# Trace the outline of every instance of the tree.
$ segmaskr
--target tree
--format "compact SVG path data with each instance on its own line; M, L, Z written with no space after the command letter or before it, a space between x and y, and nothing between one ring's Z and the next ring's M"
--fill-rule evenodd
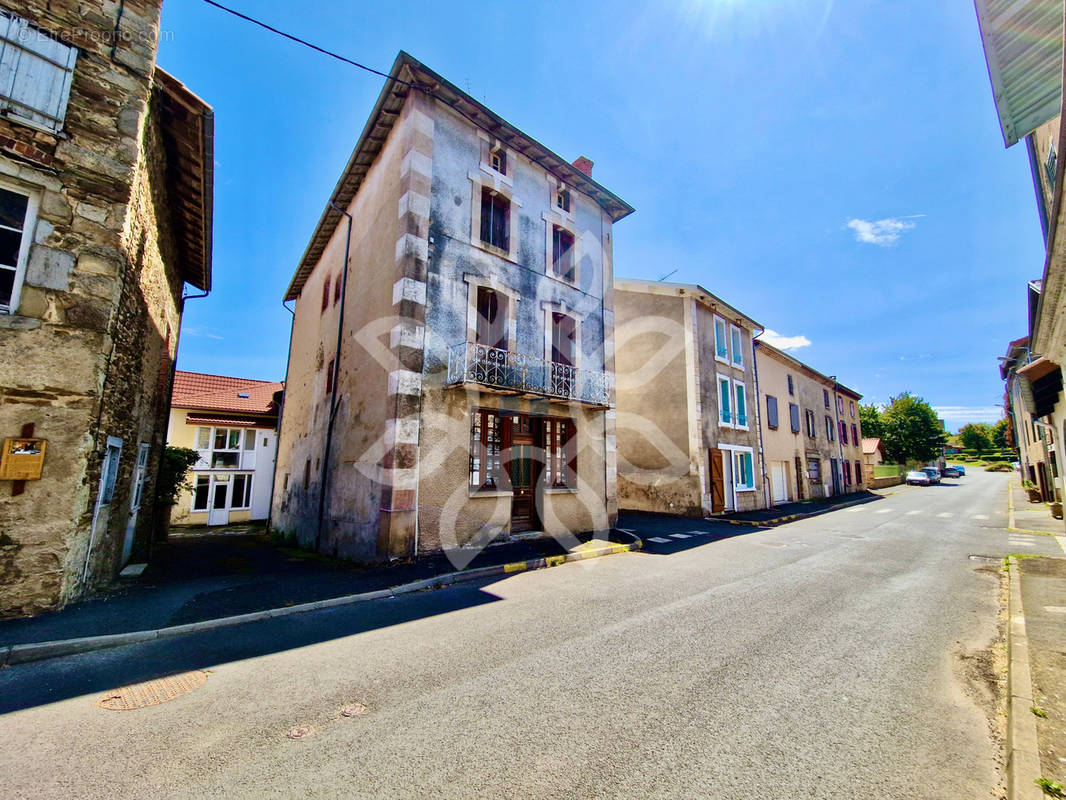
M1005 449L1009 447L1008 443L1010 423L1009 419L1005 416L998 421L992 428L992 443L994 447L1001 449Z
M881 412L875 405L871 404L867 405L859 404L859 411L862 433L865 438L882 438L884 433Z
M890 399L890 403L881 414L882 432L881 438L889 461L901 463L911 460L930 461L940 452L948 437L932 407L921 398L908 392L904 392Z
M959 431L959 436L962 443L965 448L980 452L992 450L993 445L993 430L992 426L982 423L971 423L961 427Z
M184 490L192 489L186 478L188 471L199 459L199 453L192 449L167 445L161 461L157 481L157 503L172 505L176 503L180 494Z

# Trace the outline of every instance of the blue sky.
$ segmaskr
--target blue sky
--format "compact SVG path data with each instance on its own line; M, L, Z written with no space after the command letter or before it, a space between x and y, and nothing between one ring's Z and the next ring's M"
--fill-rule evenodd
M790 352L878 403L909 389L942 410L949 427L998 418L1002 395L996 359L1025 329L1025 284L1042 272L1043 248L1025 146L1003 149L972 3L919 0L663 0L628 3L356 3L228 0L232 7L373 67L387 71L399 49L406 50L562 156L592 158L595 177L638 209L615 227L615 275L654 279L675 269L670 281L700 283L778 334L811 342ZM216 109L214 292L187 305L178 365L183 369L268 379L284 378L290 319L280 299L384 81L238 20L198 0L170 0L164 6L159 63Z

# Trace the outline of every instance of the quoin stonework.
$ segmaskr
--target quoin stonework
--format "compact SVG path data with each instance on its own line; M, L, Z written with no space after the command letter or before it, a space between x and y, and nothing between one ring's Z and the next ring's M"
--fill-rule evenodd
M0 97L0 438L44 439L47 447L39 480L0 480L0 615L19 615L55 607L111 581L129 559L150 547L155 476L162 451L184 283L205 291L210 287L212 116L210 108L175 79L154 67L161 3L52 0L48 3L5 2L0 10L0 71L13 70L9 96Z

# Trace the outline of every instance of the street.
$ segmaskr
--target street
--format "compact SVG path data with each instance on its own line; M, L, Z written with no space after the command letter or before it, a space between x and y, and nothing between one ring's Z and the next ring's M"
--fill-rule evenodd
M7 797L249 797L988 798L1001 796L1000 751L989 682L1003 677L998 663L1001 565L994 561L1009 552L1063 554L1054 537L1007 534L1006 475L972 470L969 476L927 488L907 488L875 501L765 531L689 519L637 534L667 540L630 553L426 593L0 670L0 775ZM210 671L205 685L172 701L132 711L109 711L93 705L108 689L192 668ZM287 739L287 731L304 724L314 729L306 738ZM367 713L341 717L341 708L358 701Z

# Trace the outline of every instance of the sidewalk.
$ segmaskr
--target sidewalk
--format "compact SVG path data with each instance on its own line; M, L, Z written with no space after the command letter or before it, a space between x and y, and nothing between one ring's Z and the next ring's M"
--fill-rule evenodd
M276 544L261 531L236 528L175 530L169 541L159 546L149 567L138 578L122 578L103 596L30 618L0 621L0 647L154 630L388 589L460 571L456 564L464 565L464 571L508 565L517 571L523 563L545 558L549 565L618 551L618 544L639 549L639 539L612 531L609 543L592 539L591 534L577 534L581 544L568 550L553 538L522 540L488 547L480 551L462 550L453 553L454 561L444 554L384 567L365 567Z
M1028 494L1020 485L1016 474L1010 484L1008 503L1009 529L1014 530L1050 534L1058 536L1066 536L1066 525L1063 520L1057 519L1052 516L1048 505L1044 503L1031 503L1028 498Z
M861 491L827 498L788 503L769 508L745 512L730 513L726 516L709 518L715 521L747 525L772 526L802 518L830 512L839 508L872 501L880 498L882 494L875 491ZM900 487L891 487L894 491ZM885 491L886 495L893 491Z
M1020 581L1020 609L1012 609L1012 615L1021 612L1022 640L1026 640L1028 657L1011 652L1011 682L1014 687L1028 688L1025 675L1014 673L1027 671L1031 680L1031 694L1013 705L1012 740L1020 751L1016 759L1021 766L1029 754L1028 773L1039 768L1040 776L1018 774L1017 790L1012 797L1040 796L1039 790L1033 792L1032 783L1039 777L1066 785L1066 558L1019 558L1011 575ZM1035 747L1039 756L1039 767L1031 755L1031 733L1033 720L1036 728ZM1027 728L1030 734L1027 738L1024 733Z

